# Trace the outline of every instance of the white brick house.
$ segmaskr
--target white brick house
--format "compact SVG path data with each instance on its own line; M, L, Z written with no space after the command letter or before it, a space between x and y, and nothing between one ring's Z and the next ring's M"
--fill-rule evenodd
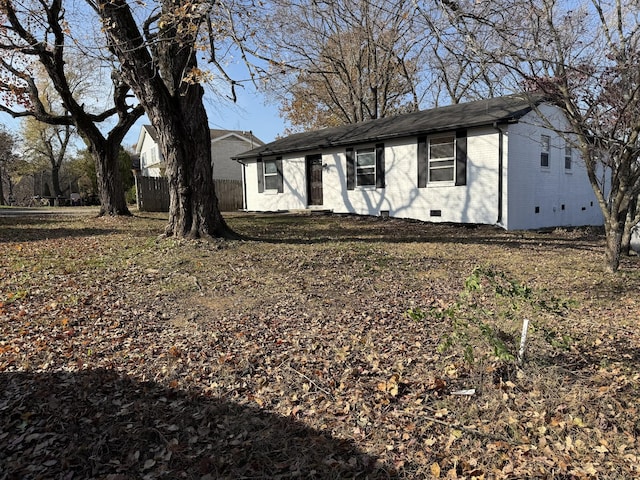
M292 135L235 156L244 168L246 210L254 211L276 211L320 208L334 212L409 218L427 221L498 225L510 230L563 226L601 225L604 221L577 150L556 133L565 120L559 109L523 95L511 95L311 132ZM550 121L555 128L546 128Z

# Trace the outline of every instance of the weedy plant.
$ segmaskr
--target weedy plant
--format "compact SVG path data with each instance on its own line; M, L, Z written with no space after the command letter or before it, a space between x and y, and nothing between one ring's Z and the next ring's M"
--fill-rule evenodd
M469 368L488 361L501 363L505 367L514 366L518 356L520 330L524 318L529 318L533 333L541 333L541 339L554 348L569 349L572 339L567 335L561 334L542 320L548 320L549 316L564 315L575 302L554 298L545 291L534 291L526 285L489 266L477 266L465 280L463 289L454 303L446 307L435 307L425 310L415 306L404 313L410 320L423 321L429 318L450 322L451 326L450 332L445 335L437 348L440 353L455 351L460 355Z

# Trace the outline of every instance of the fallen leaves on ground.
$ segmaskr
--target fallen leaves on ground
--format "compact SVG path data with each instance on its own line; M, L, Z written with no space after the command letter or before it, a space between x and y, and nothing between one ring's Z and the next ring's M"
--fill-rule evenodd
M360 478L632 478L640 475L637 398L640 392L637 285L640 276L636 259L628 259L617 277L599 273L602 238L589 230L508 233L489 227L470 228L355 217L231 215L229 224L252 240L218 243L155 240L164 225L160 216L128 219L62 218L1 220L0 249L3 275L0 285L0 479L19 478ZM472 366L454 351L438 352L438 346L452 329L449 317L434 314L418 321L406 312L441 312L455 302L474 266L488 264L534 289L572 302L561 317L533 311L543 329L532 333L525 366L508 368L484 355ZM563 335L572 340L560 349L550 345ZM478 297L485 310L496 307L486 298Z

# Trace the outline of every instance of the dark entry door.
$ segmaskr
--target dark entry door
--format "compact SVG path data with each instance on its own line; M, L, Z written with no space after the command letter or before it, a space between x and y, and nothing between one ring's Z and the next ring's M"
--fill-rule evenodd
M323 194L322 173L323 169L322 164L322 159L321 155L311 155L306 157L308 204L309 206L318 205L323 205Z

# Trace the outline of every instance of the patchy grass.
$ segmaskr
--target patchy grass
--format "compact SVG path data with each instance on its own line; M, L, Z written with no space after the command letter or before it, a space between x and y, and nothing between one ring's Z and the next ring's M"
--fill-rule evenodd
M228 223L249 240L216 243L156 240L165 225L160 214L123 219L78 217L0 218L0 479L19 478L458 478L634 478L640 476L638 401L640 378L640 341L638 332L640 268L636 257L625 259L621 273L612 277L601 272L603 240L598 231L506 232L490 227L464 227L356 217L230 214ZM522 319L531 319L526 360L520 368L516 360Z

